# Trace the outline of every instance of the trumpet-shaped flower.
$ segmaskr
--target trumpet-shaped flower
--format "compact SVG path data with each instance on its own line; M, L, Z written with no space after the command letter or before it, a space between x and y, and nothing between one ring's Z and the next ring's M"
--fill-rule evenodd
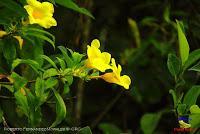
M48 2L42 2L42 3L36 0L27 0L28 5L25 5L24 7L26 10L29 16L29 20L30 24L38 24L43 27L46 28L50 28L52 26L56 26L57 24L56 20L53 17L54 9L53 4L52 4Z
M86 46L88 47L87 50L88 59L86 61L86 67L91 68L97 69L98 70L102 72L106 72L104 71L111 68L109 64L110 62L111 56L110 54L106 52L102 52L99 50L100 44L99 40L95 39L94 39L91 44L91 46Z
M130 83L131 85L131 80L129 76L125 75L121 76L121 72L122 70L121 65L118 65L118 67L116 66L115 59L112 58L112 64L111 68L113 72L105 73L106 74L99 76L107 82L112 83L114 83L122 86L126 89L129 89Z

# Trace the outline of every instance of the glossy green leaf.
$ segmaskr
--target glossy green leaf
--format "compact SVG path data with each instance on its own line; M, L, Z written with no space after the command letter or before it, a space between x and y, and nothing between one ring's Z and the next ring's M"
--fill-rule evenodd
M190 123L192 128L199 128L200 126L200 114L192 114L188 117L192 120L189 120L189 124Z
M58 80L55 78L51 78L53 77L49 78L45 81L45 89L49 89L52 88L58 84Z
M189 55L188 59L184 65L183 70L185 70L191 66L192 65L199 60L200 60L200 49L196 49L198 50L195 50L189 54Z
M200 94L200 86L193 86L192 88L188 90L188 91L185 95L183 101L184 104L188 104L186 105L190 108L192 105L196 104L196 102Z
M12 40L11 42L8 41L7 40L3 46L3 53L4 57L8 60L12 60L15 59L17 54L16 55L16 51L15 42L14 44Z
M118 128L118 127L113 124L107 123L103 123L99 124L98 128L103 131L104 134L118 134L122 133L122 130Z
M192 105L190 108L190 113L193 114L200 114L200 109L198 105Z
M25 89L27 98L27 100L29 107L29 113L28 120L31 127L34 127L39 126L39 122L40 123L42 119L41 108L40 109L41 102L40 102L36 99L38 98L34 96L29 90ZM43 94L40 95L43 96Z
M94 17L87 9L79 7L78 5L71 0L55 0L56 3L60 5L73 10L86 15L94 19Z
M14 72L10 75L12 76L10 76L14 83L14 87L16 91L20 90L21 88L25 87L26 83L27 85L28 80L27 80L23 77L22 77L16 73Z
M36 96L38 96L43 95L45 88L45 81L39 77L36 79L35 88L35 92Z
M66 82L64 85L63 94L65 94L69 93L70 89L68 84Z
M187 70L193 71L200 72L200 62L198 63L189 69Z
M52 37L51 38L54 43L55 41L55 36L52 34L44 30L36 28L30 27L24 27L23 30L23 32L32 33L33 33L33 32L38 34L38 33L42 35L44 34L46 36Z
M177 56L173 54L169 54L168 57L167 65L170 72L172 76L177 76L179 73L181 69L181 62L178 57L175 57Z
M179 46L180 58L181 56L182 65L184 65L188 58L190 49L189 46L188 42L184 33L180 25L180 23L181 22L177 21L177 28L178 34Z
M48 42L49 43L53 46L54 49L55 47L55 41L51 39L45 35L42 34L37 32L27 32L26 35L29 36L35 37L43 40Z
M66 67L65 61L62 59L58 57L56 57L60 64L61 69L64 70Z
M185 115L186 114L186 110L187 106L186 104L179 104L177 108L178 115Z
M23 112L28 118L29 114L29 107L28 103L27 98L26 96L22 94L20 90L17 91L17 93L16 91L14 95L16 99L16 103L17 105Z
M43 75L44 80L45 79L49 77L52 77L58 75L58 71L54 68L51 68L47 70L46 69Z
M144 114L142 117L140 122L141 128L144 134L153 134L158 124L161 117L161 113L146 113L148 114Z
M58 46L58 47L62 53L62 55L64 58L65 62L66 62L68 67L72 67L73 65L73 61L72 60L67 53L67 52L66 48L62 46Z
M61 123L62 121L66 116L66 107L64 102L62 98L58 92L54 90L53 89L56 99L57 99L56 106L56 119L51 126L52 127L54 127Z
M41 55L41 59L42 58L49 62L54 68L58 70L58 69L54 61L53 60L52 61L50 57L49 59L49 57L45 55Z
M36 61L28 59L17 59L13 61L12 66L12 70L13 70L20 64L26 64L30 66L34 71L38 72L38 71L40 68L40 66Z
M172 96L174 104L174 108L178 107L177 106L177 97L175 91L171 89L170 91L169 89L169 92Z

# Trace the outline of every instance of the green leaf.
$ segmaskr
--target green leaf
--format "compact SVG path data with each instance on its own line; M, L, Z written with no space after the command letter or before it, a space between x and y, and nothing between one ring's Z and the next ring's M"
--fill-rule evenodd
M14 92L14 87L11 85L4 85L2 84L1 86L6 88L7 89L12 93Z
M193 71L200 72L200 62L198 63L189 69L187 70Z
M189 55L188 59L184 65L183 70L185 70L189 67L200 59L200 49L196 49L198 50L195 50L189 54Z
M6 40L3 46L3 53L4 57L8 60L12 60L15 59L16 55L16 51L15 42L14 44L11 40L11 42L7 41Z
M50 39L54 40L52 41L55 42L55 36L52 34L44 30L36 28L30 27L24 27L23 30L23 32L30 33L30 32L33 33L33 32L38 34L39 32L40 35L44 35L43 34L48 36L52 38Z
M65 61L62 59L58 57L56 57L60 64L61 69L64 70L66 67Z
M48 56L44 55L41 55L41 59L42 58L49 62L54 68L58 70L57 66L56 65L53 60L51 60Z
M8 8L14 12L22 16L25 16L26 14L26 13L25 9L14 1L12 0L0 0L0 4Z
M12 66L12 70L13 70L20 64L25 64L29 65L32 69L38 73L38 71L40 68L40 66L36 61L28 59L17 59L13 61Z
M183 101L184 104L188 104L186 105L190 108L192 105L196 104L196 102L200 94L200 86L194 86L190 89L189 90L185 95Z
M58 80L55 78L51 78L53 77L49 78L45 81L45 89L47 89L52 88L58 84Z
M180 23L177 19L176 23L177 21L177 28L178 34L179 46L179 50L182 63L182 65L184 65L188 58L189 54L189 50L190 50L188 42L184 33L183 32L183 31L180 25Z
M78 134L92 134L92 132L89 126L85 126L87 127L84 127L80 129Z
M57 99L56 106L56 119L51 126L52 127L54 127L60 123L61 123L61 122L66 116L66 107L64 102L62 98L58 92L54 90L53 89L56 99Z
M177 56L173 54L169 54L168 57L167 65L170 72L172 76L177 76L179 73L181 69L181 62L178 57L175 57Z
M72 67L73 65L73 61L72 60L67 53L67 52L66 48L62 46L58 46L58 47L62 53L63 56L65 61L66 62L68 67Z
M73 76L67 76L67 74L64 78L66 82L67 80L68 85L70 86L73 82Z
M186 104L179 104L177 108L178 115L185 115L186 114L186 110L187 106Z
M44 80L45 79L49 77L52 77L58 75L58 71L54 68L49 68L51 69L46 70L43 75Z
M106 123L100 123L102 124L98 124L100 125L98 126L100 130L102 130L104 134L118 134L122 133L122 130L121 130L116 126L114 124Z
M78 5L71 0L55 0L56 3L60 5L73 10L86 15L94 19L94 17L87 9L79 7Z
M14 95L16 99L16 103L17 105L23 112L28 118L29 114L29 107L28 103L27 98L26 96L22 94L20 90L17 91L17 93L16 91Z
M193 114L200 114L200 109L198 105L192 105L190 108L190 113Z
M34 127L39 126L40 121L41 123L42 118L41 107L40 109L41 102L38 101L37 97L32 94L28 89L25 89L28 103L29 107L29 113L28 120L31 127ZM43 96L43 94L40 95Z
M45 88L45 81L39 77L36 79L35 88L35 93L37 97L38 95L38 97L42 95L43 95Z
M129 17L128 21L131 31L133 35L134 40L135 38L135 42L138 48L139 47L140 47L141 42L139 29L138 28L136 21L130 18Z
M169 92L172 96L174 104L174 108L178 107L177 106L177 97L175 91L171 89L170 91L169 89Z
M27 32L26 35L28 36L32 36L43 40L48 42L49 43L53 46L54 49L55 47L55 41L54 41L48 37L40 33L36 32Z
M65 94L69 93L70 89L68 84L65 83L64 85L63 94Z
M13 78L14 86L15 90L17 91L24 87L25 87L26 83L27 85L28 80L27 80L23 77L22 77L16 73L14 72L13 72L10 77L11 77L12 80Z
M169 5L167 6L166 7L164 11L163 16L163 17L166 22L169 23L171 22L170 17L170 9Z
M200 114L192 114L188 117L192 120L189 120L190 125L191 123L191 128L199 128L200 126Z
M44 54L43 49L43 47L44 41L37 38L31 38L32 41L29 40L31 39L26 39L30 37L25 36L27 37L23 37L26 42L25 41L25 46L24 44L22 50L20 50L20 55L21 59L30 59L36 61L40 66L41 67L42 67L44 59L43 59L39 56ZM30 52L31 49L31 54Z
M144 134L153 134L153 133L155 130L158 124L161 117L161 113L148 113L144 115L143 115L140 122L141 128Z

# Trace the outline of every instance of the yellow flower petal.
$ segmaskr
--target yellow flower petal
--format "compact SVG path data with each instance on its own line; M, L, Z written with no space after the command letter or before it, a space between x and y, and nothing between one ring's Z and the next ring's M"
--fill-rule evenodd
M0 38L4 37L3 36L7 35L7 32L4 31L0 31Z
M88 58L85 65L87 66L85 67L92 68L93 68L98 70L102 72L106 72L104 71L111 68L109 64L110 62L111 56L110 54L106 52L102 52L99 50L100 44L99 40L95 39L94 39L91 44L91 46L86 46L88 47L87 52Z
M23 38L22 40L21 36L13 36L14 38L18 40L20 48L21 49L22 49L23 43Z
M100 46L100 41L98 39L94 39L91 43L91 46L96 47L98 49Z
M131 85L131 80L129 76L125 75L121 76L121 69L122 71L121 65L117 65L119 66L117 67L114 59L112 57L112 62L111 66L112 64L111 68L113 72L110 73L106 73L100 76L100 77L106 81L106 82L113 83L117 84L124 87L125 89L129 89L130 83Z
M52 4L48 2L42 2L42 3L38 1L34 0L28 0L27 3L29 4L24 6L24 7L26 10L29 16L29 23L32 24L38 24L43 27L46 28L50 28L52 26L57 26L57 22L56 21L53 17L54 9L53 4Z

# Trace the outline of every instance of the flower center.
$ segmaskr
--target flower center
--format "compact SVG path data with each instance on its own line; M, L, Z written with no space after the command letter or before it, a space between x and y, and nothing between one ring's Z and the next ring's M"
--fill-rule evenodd
M40 11L36 10L34 10L32 14L35 19L40 19L44 16L43 15Z

